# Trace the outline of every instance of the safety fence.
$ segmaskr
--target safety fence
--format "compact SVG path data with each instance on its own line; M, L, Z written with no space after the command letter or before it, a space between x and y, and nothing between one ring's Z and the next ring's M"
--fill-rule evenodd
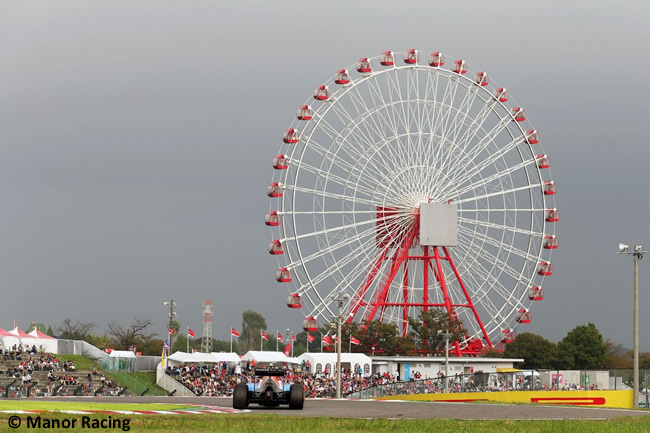
M152 386L142 382L128 373L123 371L121 372L115 372L111 373L111 377L122 387L128 390L133 395L144 396L142 395L153 396L165 396L168 394L157 387Z
M512 371L493 373L458 374L445 378L444 376L400 382L387 383L350 393L344 392L349 399L362 399L401 395L416 394L476 392L525 391L545 391L632 390L633 374L632 369L596 370L525 370L509 369ZM648 387L650 376L650 370L640 370L639 405L643 407L650 407L650 396Z

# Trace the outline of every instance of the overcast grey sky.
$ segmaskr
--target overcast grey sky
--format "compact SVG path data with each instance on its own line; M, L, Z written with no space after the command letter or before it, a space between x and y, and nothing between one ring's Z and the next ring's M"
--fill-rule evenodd
M562 1L440 1L436 2L354 1L300 2L278 1L58 1L0 0L0 288L0 327L11 328L15 316L23 329L33 320L54 327L67 317L96 323L102 333L109 321L131 322L135 316L152 319L161 335L166 329L165 299L177 301L179 322L201 333L201 306L206 297L214 302L213 336L228 340L230 326L241 327L241 312L249 308L264 314L270 329L301 328L302 315L285 308L286 287L275 282L276 261L265 251L270 235L262 220L269 206L265 191L273 173L269 162L280 146L279 139L315 86L329 79L335 70L388 50L440 51L488 71L525 108L551 158L561 220L556 229L561 246L553 255L554 275L545 281L546 300L534 306L532 323L520 328L557 341L576 325L594 322L605 337L632 346L632 259L615 255L618 242L649 244L650 201L648 192L650 149L647 136L649 51L648 2ZM650 350L650 279L650 259L641 262L641 350Z

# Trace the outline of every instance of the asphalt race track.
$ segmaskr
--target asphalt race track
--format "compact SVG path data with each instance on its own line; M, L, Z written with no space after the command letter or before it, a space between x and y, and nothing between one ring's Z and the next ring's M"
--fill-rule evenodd
M256 405L249 406L252 414L273 414L310 417L335 417L371 419L375 418L406 419L431 418L472 419L607 419L624 416L639 416L650 415L648 411L602 408L529 405L487 404L436 402L367 401L359 400L307 399L303 410L291 410L286 406L267 408ZM132 397L122 398L110 397L76 398L65 398L65 401L132 403L182 403L232 408L232 398L186 397ZM59 397L51 400L62 401Z

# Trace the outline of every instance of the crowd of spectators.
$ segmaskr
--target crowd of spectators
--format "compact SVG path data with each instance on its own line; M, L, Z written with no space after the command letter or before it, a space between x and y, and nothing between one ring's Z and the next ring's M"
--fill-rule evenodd
M366 376L358 372L342 369L341 382L341 392L343 396L354 396L360 398L369 398L387 395L395 395L421 393L444 393L445 385L444 374L440 373L436 378L423 378L420 372L413 372L410 381L402 382L397 374L381 373ZM230 366L224 362L220 364L184 364L167 368L166 373L184 385L198 396L230 396L235 385L239 383L246 383L255 380L251 366L241 369ZM554 386L549 387L532 378L500 376L474 374L466 376L458 375L451 376L446 380L448 392L493 392L519 390L593 390L598 388L594 385L586 387L578 385ZM303 366L294 370L285 369L285 379L291 383L303 383L306 398L334 397L336 393L336 376L325 373L311 373Z
M0 386L0 394L8 391L5 386L9 388L10 395L17 396L24 396L29 395L34 396L71 395L93 395L98 391L103 395L122 395L124 391L122 387L98 372L97 368L93 366L92 371L87 372L87 378L84 382L82 375L78 374L77 369L73 361L67 361L59 360L56 355L40 351L34 346L15 345L0 350L7 367L0 370L0 374L9 379L18 379L20 383L10 382ZM35 372L47 372L47 379L40 382L33 379Z
M229 366L225 362L218 364L184 364L174 367L168 367L166 373L188 388L197 396L230 396L235 385L239 383L246 383L254 380L254 372L251 366L241 369ZM313 374L302 368L294 370L286 369L285 374L286 380L292 383L302 383L305 389L305 394L307 398L324 397L334 397L336 392L336 378L330 375L322 373ZM387 383L392 383L396 382L396 376L387 374L367 376L342 369L342 389L345 395L364 389Z

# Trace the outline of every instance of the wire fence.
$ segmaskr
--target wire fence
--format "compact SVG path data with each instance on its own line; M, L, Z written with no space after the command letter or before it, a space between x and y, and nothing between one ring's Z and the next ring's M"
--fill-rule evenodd
M444 376L400 382L388 383L350 393L346 398L355 399L364 399L398 395L438 393L520 391L534 391L557 390L564 391L609 389L614 390L633 390L633 369L595 370L513 370L513 371L496 373L486 373L458 374L444 378ZM640 392L639 401L640 407L650 407L649 381L650 377L650 370L640 370L639 387Z
M114 372L110 373L116 382L129 391L129 393L134 395L161 396L166 396L167 393L151 385L142 382L125 371L121 371L119 372Z

